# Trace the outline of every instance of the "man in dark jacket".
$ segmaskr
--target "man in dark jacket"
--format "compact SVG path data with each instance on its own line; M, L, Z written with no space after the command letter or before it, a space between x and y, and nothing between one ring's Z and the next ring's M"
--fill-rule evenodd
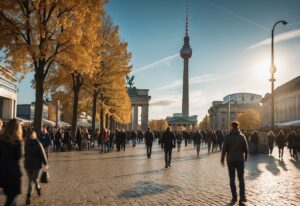
M175 146L175 137L174 133L170 131L170 127L168 127L166 131L164 133L162 138L162 142L164 146L165 156L165 168L171 167L172 148Z
M144 138L145 136L145 142L147 149L147 157L150 158L151 156L152 150L152 146L154 139L154 135L150 128L148 128L148 129L145 133Z
M248 156L248 145L245 136L240 132L239 127L239 123L235 121L231 123L232 130L229 133L225 138L224 143L222 150L221 161L222 165L224 165L225 154L227 157L227 163L230 179L230 185L232 196L232 203L236 202L237 200L237 196L235 182L235 170L237 170L238 177L239 181L240 193L240 202L246 202L245 190L244 175L244 161L246 161Z

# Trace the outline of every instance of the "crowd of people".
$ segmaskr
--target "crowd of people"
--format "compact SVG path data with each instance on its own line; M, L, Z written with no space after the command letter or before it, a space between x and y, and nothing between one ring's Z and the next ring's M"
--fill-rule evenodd
M156 140L160 146L164 150L165 162L165 168L171 167L172 153L173 149L177 147L177 152L181 151L182 143L186 147L190 144L194 146L197 156L199 156L201 147L206 146L208 153L222 151L222 161L224 161L224 151L228 150L228 139L234 130L229 131L211 130L177 131L172 131L170 127L161 132L153 131L149 127L146 132L138 131L126 131L123 129L116 129L112 131L106 128L94 132L89 128L78 128L74 139L71 135L71 128L52 128L44 125L38 137L32 127L24 126L24 128L18 120L15 119L8 121L4 128L0 119L0 163L1 167L0 174L0 185L7 197L5 205L15 205L17 195L20 194L21 186L21 169L18 162L24 155L24 168L28 177L28 186L26 200L26 204L29 205L31 201L31 196L34 184L38 196L41 196L41 187L39 183L39 176L41 169L48 170L48 164L49 152L63 152L76 150L79 151L86 150L93 148L97 150L101 153L107 153L114 150L118 152L125 151L127 145L131 142L133 147L141 143L145 144L147 158L150 159L152 154L152 146ZM267 140L268 154L272 155L274 146L277 145L279 152L279 159L283 160L284 149L286 145L289 150L290 156L298 161L298 153L300 149L300 134L299 130L278 130L274 132L270 130L267 134ZM245 137L245 141L250 148L250 153L255 154L259 152L258 148L261 137L259 132L255 131L242 131L235 129ZM23 141L25 154L23 152Z

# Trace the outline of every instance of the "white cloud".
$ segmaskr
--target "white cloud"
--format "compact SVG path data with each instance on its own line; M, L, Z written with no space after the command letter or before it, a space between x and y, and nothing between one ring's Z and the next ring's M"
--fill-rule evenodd
M275 36L274 39L275 42L279 42L288 40L300 37L300 29L295 29L297 30L292 30L287 32L281 33ZM261 46L270 45L271 43L271 38L269 38L262 41L252 45L247 48L249 50L254 49Z
M134 70L130 73L132 74L143 71L147 69L151 68L161 63L164 63L169 64L169 61L177 57L179 57L179 53L176 54L172 55L171 55L167 57L161 59L152 63L137 69Z
M214 81L225 77L231 74L224 75L212 74L203 74L205 75L195 76L190 79L189 85L200 84L200 83ZM161 87L153 89L156 91L160 90L164 90L174 88L181 86L182 86L182 80L180 79L176 79L178 80L175 80L169 84L165 85Z

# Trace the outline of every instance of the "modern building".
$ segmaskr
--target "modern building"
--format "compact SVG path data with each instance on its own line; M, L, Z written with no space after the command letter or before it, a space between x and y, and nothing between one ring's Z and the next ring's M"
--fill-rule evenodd
M182 106L182 113L176 113L171 117L167 117L166 119L169 125L173 127L179 126L183 126L189 129L192 127L197 125L197 115L195 115L189 116L189 60L192 56L192 50L190 46L189 40L188 27L188 10L187 8L186 17L186 22L185 31L184 44L181 50L180 49L180 54L183 59L183 85Z
M246 110L253 109L257 111L260 111L261 107L260 100L261 102L262 97L261 95L250 93L234 93L236 94L231 94L224 97L222 101L214 101L213 100L212 105L208 111L210 122L209 128L216 129L214 130L219 130L228 129L231 121L232 121L236 120L238 115L246 111Z
M21 118L22 119L34 121L35 105L33 101L31 104L23 104L17 105L17 117ZM43 105L43 111L42 118L46 120L48 120L49 113L47 105Z
M4 121L8 121L8 120L16 117L16 111L17 91L17 81L12 72L6 68L0 65L0 118Z
M274 92L274 118L275 126L300 126L300 76L295 78L276 88ZM269 127L271 124L271 96L268 92L262 100L262 127Z

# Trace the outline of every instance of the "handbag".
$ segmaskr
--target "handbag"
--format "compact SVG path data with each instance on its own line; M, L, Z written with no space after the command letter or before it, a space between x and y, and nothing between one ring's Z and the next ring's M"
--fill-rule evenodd
M40 181L42 183L49 183L49 173L47 171L43 171L41 176Z

